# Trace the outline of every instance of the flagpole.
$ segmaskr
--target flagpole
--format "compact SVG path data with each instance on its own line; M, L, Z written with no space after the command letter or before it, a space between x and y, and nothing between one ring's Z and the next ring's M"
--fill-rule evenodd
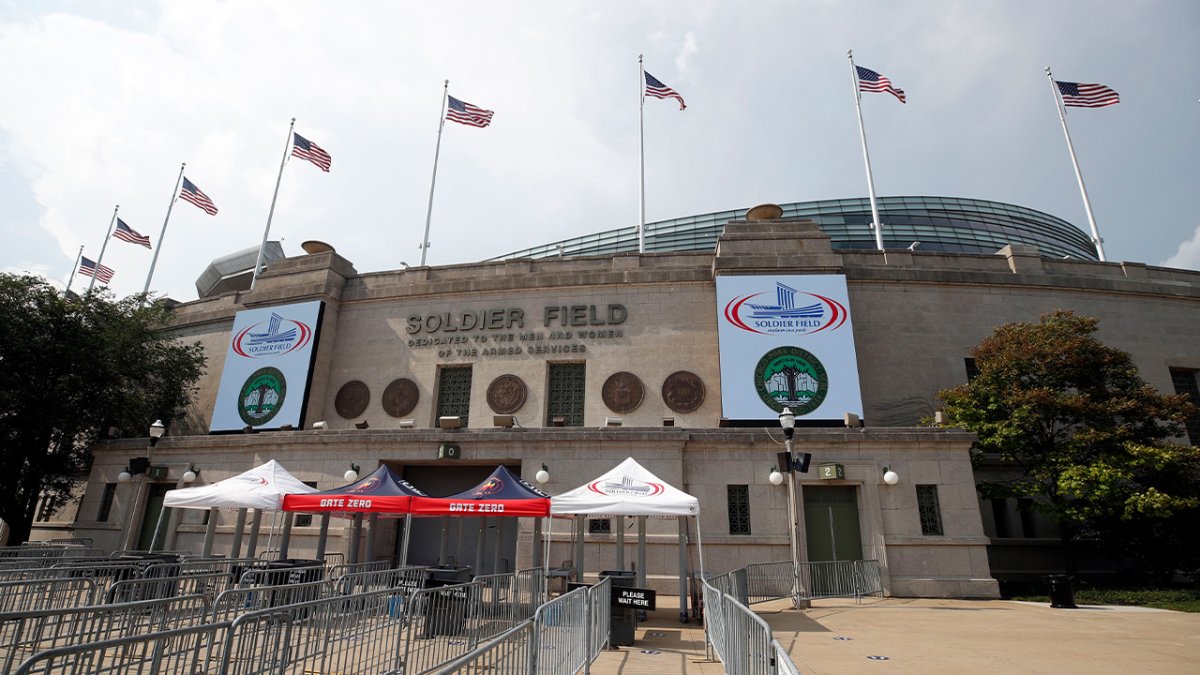
M156 266L157 259L161 249L166 230L172 210L183 176L186 163L182 163L180 171L168 205L168 207L158 242L155 248L151 266L149 270L143 291L143 295L147 294Z
M847 53L850 65L852 77L852 84L855 97L857 115L868 183L869 197L872 214L872 227L874 231L878 251L883 251L884 247L875 191L861 108L861 92L859 88L859 80L857 71L853 61L852 50L848 50Z
M644 120L645 82L643 55L639 54L638 58L639 68L639 141L640 173L640 203L638 233L638 247L639 253L645 253L645 181L644 158Z
M116 205L102 245L102 249L99 257L96 262L96 267L86 292L90 293L94 285L97 276L98 276L108 241L111 236L113 226L116 221L119 205Z
M70 277L65 292L69 292L81 258L84 247L85 246L81 245L75 262L72 268L71 276Z
M425 228L422 242L420 246L421 252L421 266L426 265L427 252L430 245L429 238L433 201L437 170L440 153L440 142L444 126L446 105L448 93L448 78L444 83L443 97L439 111L439 119L437 140L435 148L435 154Z
M295 118L291 118L291 122L289 128L285 145L285 149L281 163L266 225L263 237L258 254L249 290L253 290L258 276L261 270L264 256L265 248L267 242L282 176L282 172L288 158L292 144L292 137L294 128Z
M1065 117L1065 110L1063 106L1059 91L1052 77L1050 67L1046 66L1045 71L1053 94L1076 177L1078 182L1092 236L1093 243L1100 261L1106 261L1103 245L1103 240L1100 236L1089 198L1069 133Z

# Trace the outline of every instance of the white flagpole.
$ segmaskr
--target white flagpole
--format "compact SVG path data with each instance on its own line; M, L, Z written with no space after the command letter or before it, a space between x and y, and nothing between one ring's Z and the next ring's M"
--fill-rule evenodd
M1103 240L1100 236L1088 195L1069 133L1065 117L1065 110L1063 106L1059 91L1051 74L1050 66L1046 66L1045 71L1053 94L1071 159L1079 186L1092 235L1093 243L1100 261L1106 261L1103 245Z
M645 181L644 158L644 117L645 81L643 57L640 53L638 57L639 69L639 130L640 184L640 204L638 234L638 247L639 253L645 253Z
M90 293L95 283L96 278L99 274L100 268L109 238L111 237L112 230L117 218L117 213L120 205L116 205L102 245L102 249L99 257L96 262L96 267L94 271L88 287L87 292Z
M429 234L437 169L440 152L440 142L444 126L448 89L448 78L444 83L443 97L439 111L439 119L437 140L435 148L435 154L425 228L422 242L420 246L421 252L421 266L425 266L429 245Z
M154 253L143 291L143 295L147 294L156 266L157 259L161 250L166 228L170 217L183 176L184 170L186 163L182 163L180 171L169 202L168 207L158 242L155 246Z
M852 77L852 85L855 97L857 116L861 139L868 183L869 196L872 214L872 227L874 231L878 251L883 251L884 247L875 191L861 108L861 92L859 88L859 80L857 71L852 58L852 50L848 50L847 53L850 65Z
M294 128L295 118L291 118L290 126L280 167L267 221L255 266L250 286L251 291L254 289L255 283L261 271L265 249L268 238L279 188L281 181L283 169L290 154L292 143L292 137Z
M81 245L74 264L72 268L72 272L65 290L65 292L69 292L81 258L84 247L85 246Z

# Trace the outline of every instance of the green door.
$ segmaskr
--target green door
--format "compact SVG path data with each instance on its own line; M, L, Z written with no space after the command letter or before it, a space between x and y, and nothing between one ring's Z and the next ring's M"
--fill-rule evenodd
M163 504L165 493L173 488L173 484L161 483L153 483L148 486L149 490L146 503L145 512L139 535L137 550L145 551L149 549L154 538L155 527L159 522L159 516L163 509ZM164 514L155 544L155 550L163 550L169 521L169 514Z
M810 486L806 485L802 487L808 556L808 561L853 561L862 559L862 546L859 524L856 486Z

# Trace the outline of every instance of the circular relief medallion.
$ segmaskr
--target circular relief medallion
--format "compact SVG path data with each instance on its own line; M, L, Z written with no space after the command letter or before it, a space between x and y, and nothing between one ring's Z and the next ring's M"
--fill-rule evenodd
M642 404L644 397L644 387L640 379L634 374L622 371L613 374L605 382L602 389L602 398L606 406L614 412L623 414L634 411Z
M812 412L820 406L828 392L829 379L824 366L813 354L801 348L785 346L768 351L758 362L753 374L756 391L763 402L777 412L781 412L786 407L798 416Z
M663 400L672 411L683 414L693 412L700 408L705 398L705 390L703 382L699 376L687 371L677 371L666 378L662 390Z
M350 419L359 417L366 409L370 399L370 392L368 387L365 383L356 380L345 383L339 390L335 398L335 409L342 418Z
M382 407L388 415L399 418L409 414L414 410L419 399L419 390L415 382L406 378L399 378L390 383L383 392L382 401Z
M490 407L496 414L513 414L522 408L527 398L527 386L518 376L510 374L498 376L489 386L487 392L487 400Z
M283 404L286 396L286 381L282 372L277 368L265 367L254 372L242 385L238 401L238 411L240 418L250 426L259 426L267 423L276 416Z

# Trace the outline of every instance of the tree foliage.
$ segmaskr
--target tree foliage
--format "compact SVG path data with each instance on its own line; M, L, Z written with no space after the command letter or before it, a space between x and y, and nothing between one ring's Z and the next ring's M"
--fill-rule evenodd
M1182 431L1182 422L1198 411L1183 395L1162 395L1142 380L1128 353L1103 345L1095 336L1098 320L1064 310L1044 315L1038 324L1016 323L1000 326L972 352L979 374L969 384L940 392L951 423L977 433L978 462L998 463L997 477L979 483L983 497L1034 498L1037 508L1060 523L1066 541L1078 535L1098 538L1106 547L1133 560L1146 572L1169 572L1180 567L1195 569L1198 557L1195 543L1176 540L1164 546L1164 537L1176 537L1200 521L1200 455L1195 448L1171 443Z
M40 277L0 274L0 516L10 528L8 544L27 540L40 497L46 499L48 508L58 508L69 499L71 486L91 465L90 445L114 428L117 436L142 436L156 418L168 423L182 414L206 361L199 344L183 345L164 330L171 314L164 302L142 303L142 295L115 301L105 292L78 296L60 292Z

